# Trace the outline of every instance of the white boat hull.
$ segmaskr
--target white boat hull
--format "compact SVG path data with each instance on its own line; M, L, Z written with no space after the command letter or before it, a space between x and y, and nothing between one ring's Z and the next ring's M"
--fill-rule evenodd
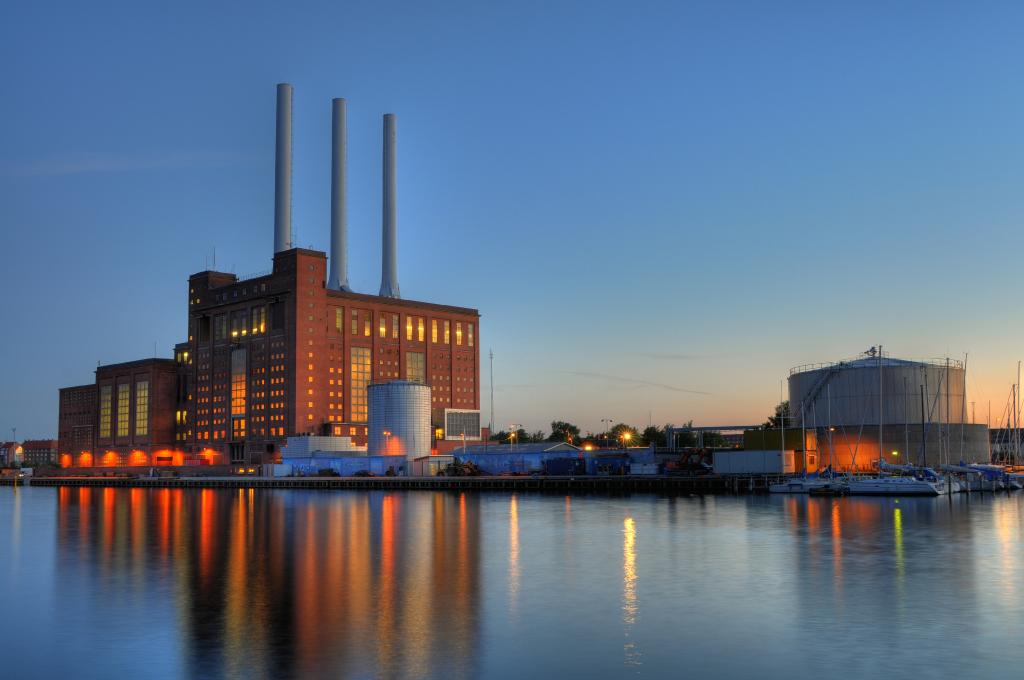
M825 487L830 484L830 480L826 479L803 479L795 478L782 483L769 486L769 493L808 494L813 489Z
M949 492L946 481L936 481L920 480L910 477L877 477L879 478L854 479L849 482L849 494L857 495L895 496L899 495L912 496L938 496Z

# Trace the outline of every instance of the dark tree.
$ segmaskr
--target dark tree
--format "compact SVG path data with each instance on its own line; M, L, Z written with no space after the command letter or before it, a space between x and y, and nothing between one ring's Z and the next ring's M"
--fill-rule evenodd
M792 423L792 419L790 411L790 405L787 399L776 406L774 412L762 426L763 429L774 429L782 427L784 425L789 427Z
M547 438L548 441L563 441L572 444L580 441L580 428L571 423L563 421L552 421L551 426L551 433Z

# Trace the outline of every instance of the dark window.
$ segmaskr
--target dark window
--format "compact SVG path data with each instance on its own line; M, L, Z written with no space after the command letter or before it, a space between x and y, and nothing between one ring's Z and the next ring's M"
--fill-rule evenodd
M282 330L285 326L285 313L284 304L280 302L276 302L271 305L272 327L273 330Z

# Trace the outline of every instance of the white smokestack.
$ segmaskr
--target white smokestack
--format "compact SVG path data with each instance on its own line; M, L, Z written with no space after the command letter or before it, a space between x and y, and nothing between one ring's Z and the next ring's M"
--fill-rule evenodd
M383 297L400 298L400 294L397 276L397 235L396 212L396 167L395 163L396 143L396 118L394 114L385 114L383 121L383 181L382 204L382 281L379 295Z
M328 287L335 290L349 291L347 272L347 197L346 193L347 181L347 108L345 99L337 98L332 100L332 163L331 194L330 271Z
M274 252L277 253L290 249L292 240L291 227L291 180L292 158L292 97L293 89L290 84L282 83L277 85L276 157L275 176L275 212L274 235Z

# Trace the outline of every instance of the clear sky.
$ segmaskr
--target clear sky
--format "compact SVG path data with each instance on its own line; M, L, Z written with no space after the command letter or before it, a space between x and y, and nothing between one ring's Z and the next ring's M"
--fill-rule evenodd
M482 357L493 347L497 423L540 428L557 417L598 431L602 417L635 423L761 421L779 397L780 381L795 364L845 358L881 341L896 356L970 356L968 389L979 415L1003 410L1024 337L1018 302L1024 215L1023 4L1008 2L518 2L4 3L0 13L0 244L4 265L0 438L56 435L58 387L91 382L96 364L167 355L186 334L187 276L211 263L242 275L269 269L272 247L275 83L294 84L294 226L299 245L328 249L330 97L349 99L350 281L358 292L377 292L380 279L380 115L398 115L399 280L404 297L479 308ZM489 385L485 359L481 392L486 422Z

